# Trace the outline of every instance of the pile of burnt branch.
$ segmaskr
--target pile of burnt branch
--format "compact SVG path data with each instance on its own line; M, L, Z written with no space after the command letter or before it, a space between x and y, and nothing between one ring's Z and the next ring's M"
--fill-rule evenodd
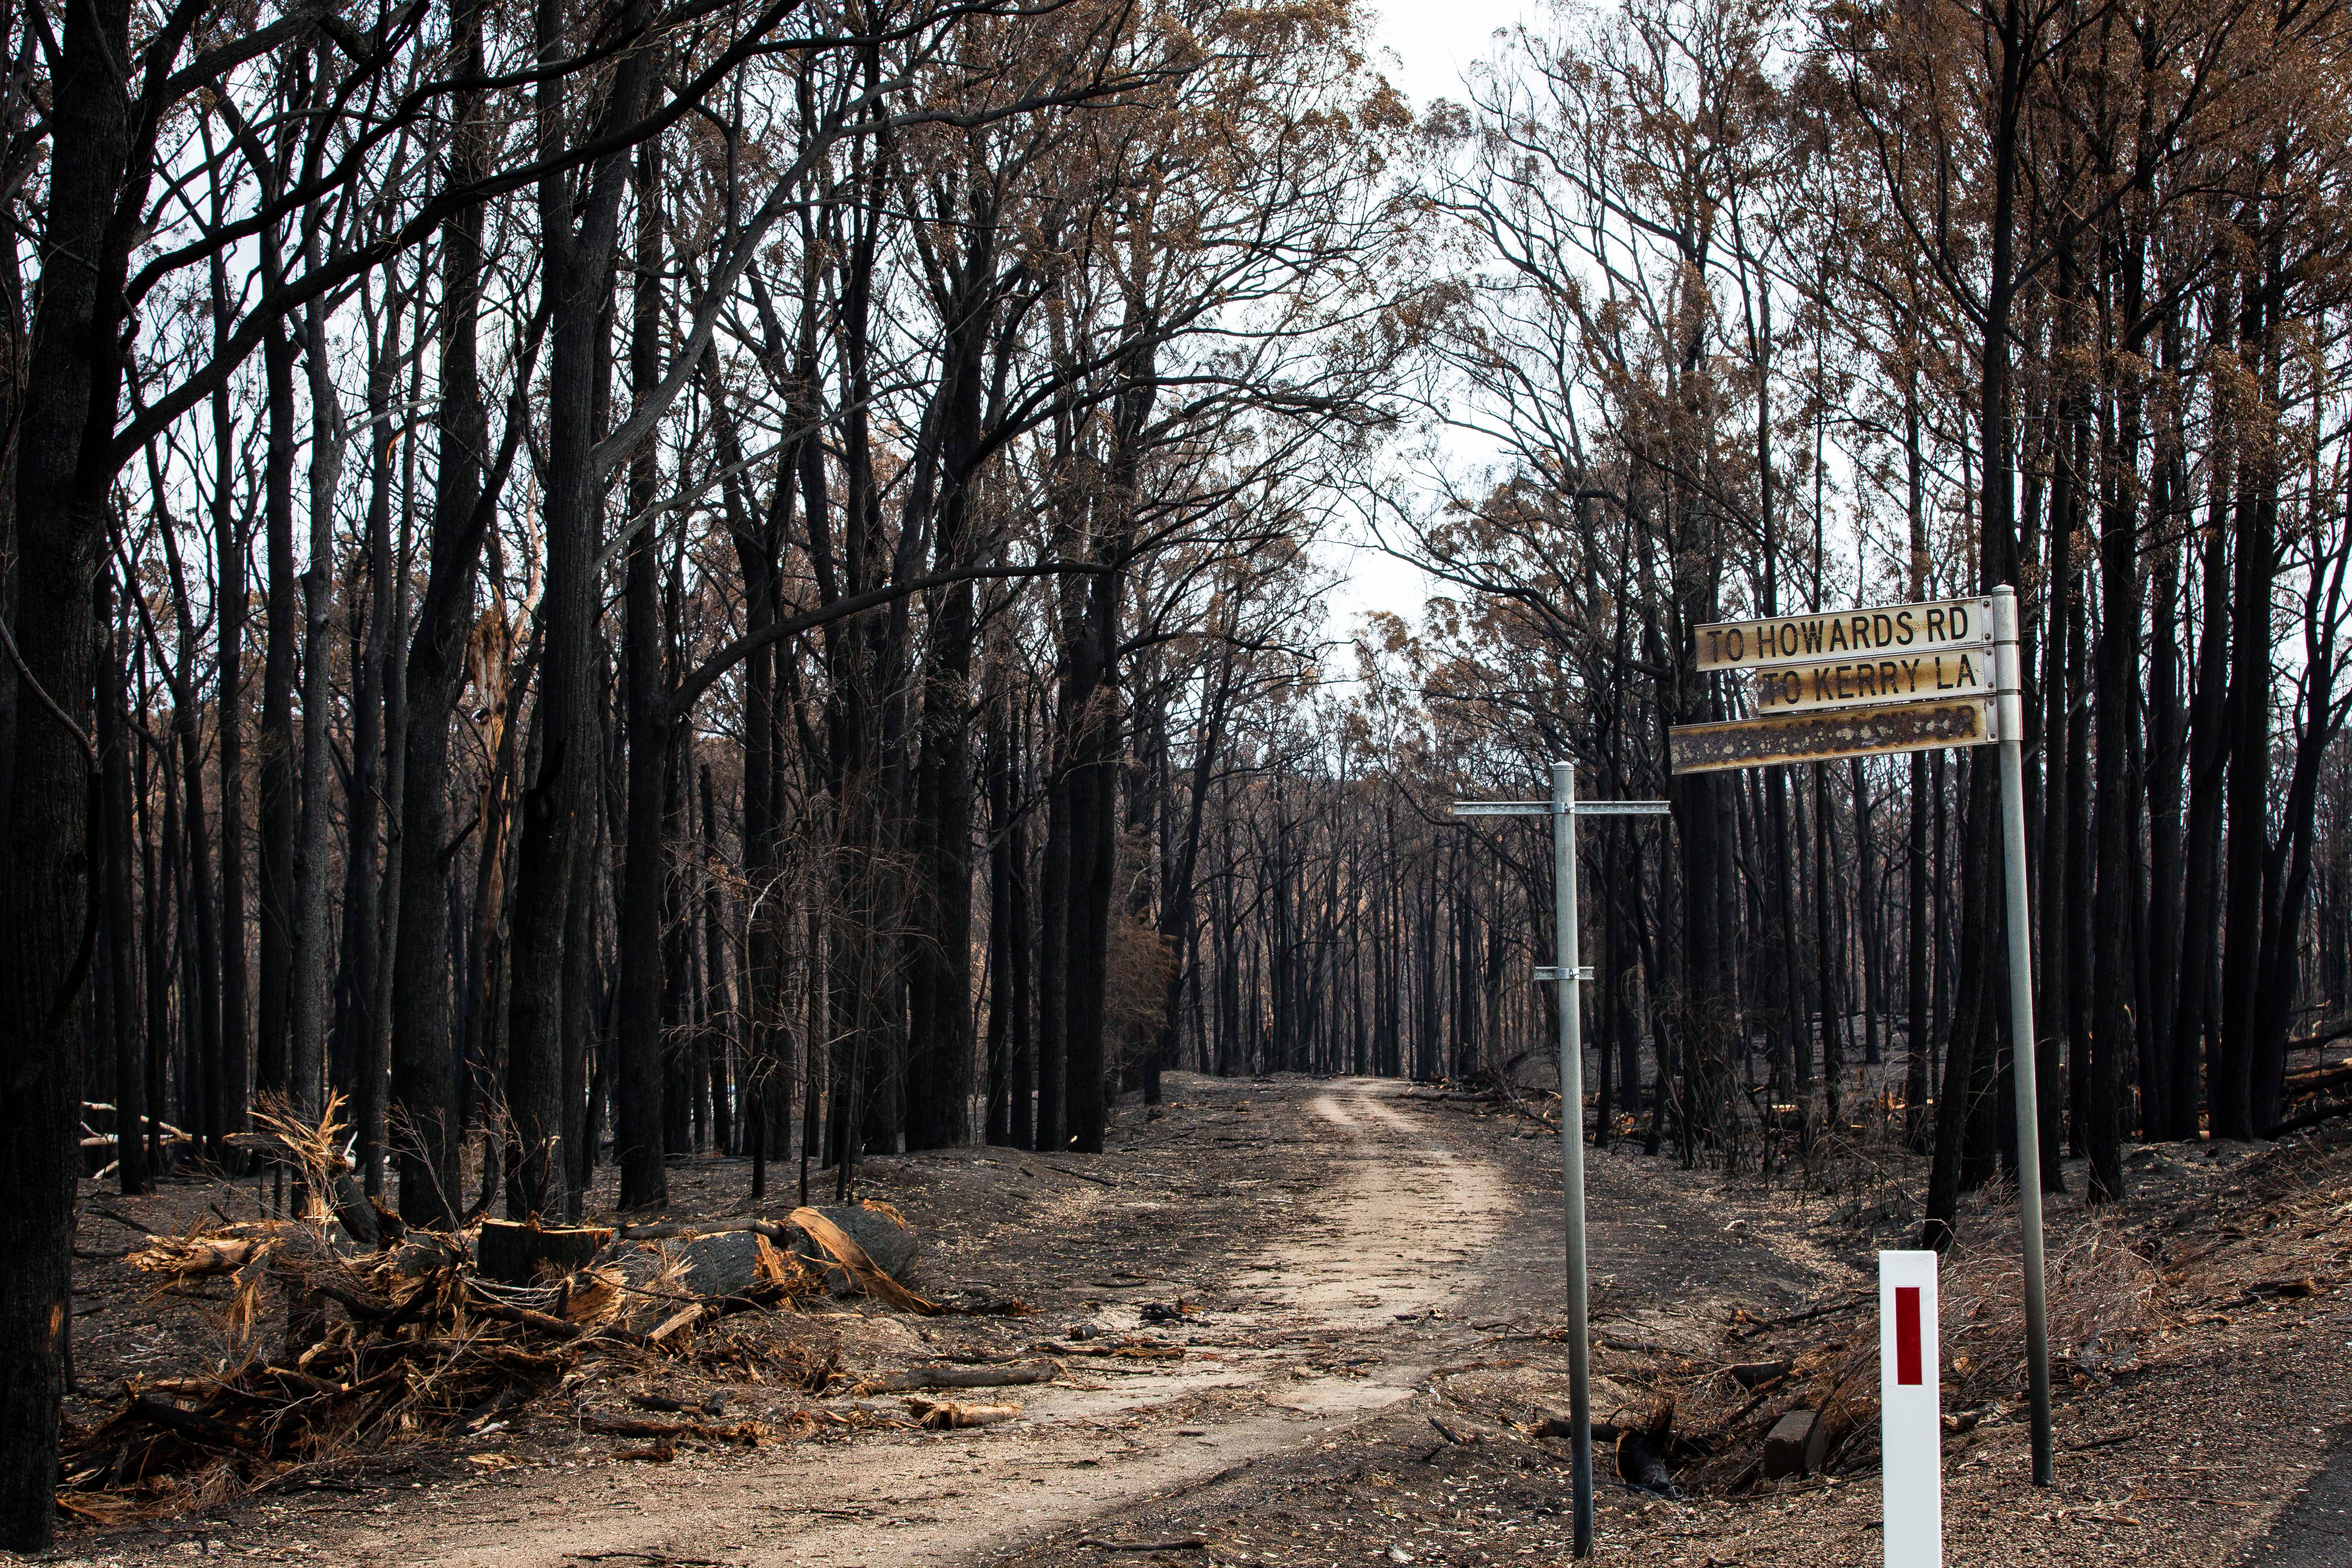
M1843 1470L1861 1444L1875 1445L1876 1390L1874 1295L1853 1289L1787 1315L1760 1319L1737 1310L1717 1352L1698 1352L1638 1338L1595 1337L1595 1364L1616 1398L1596 1405L1591 1434L1598 1467L1634 1489L1671 1498L1738 1496L1770 1483ZM1519 1429L1538 1438L1569 1439L1574 1431L1564 1410L1538 1406Z
M2352 1016L2330 1018L2289 1042L2289 1069L2283 1079L2280 1121L2264 1134L2273 1139L2352 1113L2352 1059L2331 1058L2330 1050L2352 1039Z
M325 1462L386 1443L475 1430L582 1376L591 1362L610 1358L719 1373L744 1354L740 1339L705 1331L737 1314L786 1310L813 1297L862 1292L896 1310L928 1314L947 1311L906 1284L917 1247L903 1218L883 1205L793 1211L785 1219L606 1227L487 1221L457 1234L415 1229L360 1196L340 1155L339 1102L313 1127L262 1117L282 1157L297 1168L299 1217L221 1225L177 1236L150 1236L128 1260L159 1281L157 1294L208 1297L220 1317L226 1352L203 1373L127 1380L121 1407L97 1426L69 1434L59 1479L58 1506L84 1519L114 1523L205 1504L247 1490L289 1468ZM768 1355L763 1380L820 1392L835 1371L832 1355L804 1346L789 1367ZM755 1421L721 1426L690 1416L668 1435L752 1446L770 1435Z
M1878 1468L1879 1328L1876 1290L1865 1285L1841 1290L1795 1311L1767 1317L1736 1310L1715 1355L1675 1355L1661 1348L1604 1339L1603 1351L1648 1352L1647 1357L1607 1369L1613 1382L1653 1395L1652 1413L1619 1426L1640 1441L1620 1451L1620 1471L1629 1484L1661 1490L1639 1476L1649 1455L1664 1460L1682 1491L1727 1498L1822 1476L1868 1473ZM1976 1203L1967 1242L1946 1256L1940 1282L1941 1366L1948 1452L1964 1448L1983 1433L2028 1419L2023 1289L2014 1220L1995 1191ZM2069 1217L2050 1225L2045 1271L2049 1337L2061 1399L2087 1393L2142 1368L2158 1335L2176 1321L2160 1301L2162 1279L2147 1247L2103 1219ZM2307 1292L2310 1281L2286 1278L2263 1288L2284 1295Z
M1556 1090L1520 1085L1510 1075L1526 1058L1514 1058L1503 1069L1486 1069L1462 1079L1445 1079L1410 1090L1400 1098L1420 1102L1455 1104L1478 1107L1481 1116L1496 1111L1524 1116L1555 1132L1559 1128L1559 1095Z

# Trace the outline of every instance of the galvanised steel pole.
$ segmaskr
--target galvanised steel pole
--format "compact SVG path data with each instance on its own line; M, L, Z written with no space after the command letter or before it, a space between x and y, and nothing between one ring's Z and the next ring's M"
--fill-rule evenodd
M2015 1108L2030 1377L2033 1480L2038 1487L2050 1485L2053 1473L2050 1380L2047 1338L2042 1188L2039 1166L2035 1026L2032 994L2031 938L2021 751L2024 728L2017 599L2013 586L2002 585L1993 595L1998 740L2001 785Z
M1574 1557L1590 1556L1594 1537L1584 1172L1582 1142L1582 1089L1574 782L1572 763L1552 764L1552 807L1555 858L1556 952L1559 1005L1567 1289L1570 1334Z

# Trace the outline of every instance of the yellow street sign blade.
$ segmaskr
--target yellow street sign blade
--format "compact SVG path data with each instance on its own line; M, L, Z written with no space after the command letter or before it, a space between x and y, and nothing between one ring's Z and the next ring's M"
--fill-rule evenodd
M1961 647L1990 649L1992 643L1992 613L1990 598L1968 598L1701 626L1694 633L1698 670L1739 669L1916 655Z
M1902 703L1672 727L1669 736L1672 772L1683 773L1994 742L1994 699L1989 697L1954 701Z
M1833 708L1882 705L1890 702L1952 700L1993 694L1993 660L1985 650L1967 648L1919 655L1896 655L1826 663L1759 668L1749 677L1750 706L1757 717Z

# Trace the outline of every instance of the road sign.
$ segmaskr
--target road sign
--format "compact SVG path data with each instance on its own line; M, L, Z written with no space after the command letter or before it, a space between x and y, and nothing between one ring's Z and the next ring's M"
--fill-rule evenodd
M1572 764L1557 763L1551 767L1552 796L1541 801L1455 801L1453 809L1455 816L1550 816L1555 859L1555 963L1536 968L1537 980L1558 984L1565 1257L1570 1338L1572 1519L1571 1553L1580 1559L1592 1551L1593 1512L1588 1286L1581 1110L1583 1106L1580 987L1593 978L1592 967L1580 963L1575 822L1581 816L1663 816L1671 810L1666 801L1580 800L1576 796Z
M1670 762L1676 774L1951 746L1998 744L2012 1040L2035 1040L2021 751L2024 727L2016 594L2005 584L1990 596L1701 626L1696 633L1696 664L1701 670L1754 670L1758 717L1670 728ZM2021 1047L2011 1055L2034 1480L2050 1485L2053 1465L2035 1051ZM1961 673L1981 682L1989 652L1993 683L1987 696L1955 696ZM1890 1566L1897 1563L1891 1513L1886 1541Z
M1698 670L1735 669L1916 655L1962 648L1990 649L1993 640L1993 608L1990 596L1702 626L1696 632Z
M1884 1561L1886 1568L1942 1568L1940 1416L1937 1253L1931 1251L1880 1251L1881 1426Z
M1906 702L1672 727L1669 731L1671 772L1680 773L1990 743L1996 740L1993 697L1988 696L1954 701Z
M1983 650L1963 649L1944 652L1825 663L1759 668L1749 679L1752 710L1760 715L1885 703L1890 701L1938 700L1992 694L1992 658Z

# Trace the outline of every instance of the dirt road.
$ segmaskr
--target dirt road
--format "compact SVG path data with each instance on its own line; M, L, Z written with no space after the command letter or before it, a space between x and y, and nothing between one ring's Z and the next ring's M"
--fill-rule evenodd
M671 1464L614 1463L609 1438L517 1453L495 1437L453 1477L404 1479L401 1468L279 1492L163 1530L89 1542L71 1561L137 1561L158 1550L331 1562L549 1568L585 1562L782 1564L983 1563L1306 1445L1409 1398L1434 1367L1491 1336L1470 1325L1478 1310L1540 1303L1549 1277L1528 1275L1527 1227L1541 1220L1528 1158L1497 1125L1402 1103L1399 1085L1371 1081L1228 1083L1179 1078L1164 1120L1134 1122L1119 1152L1094 1162L982 1152L876 1163L866 1178L942 1240L935 1265L1026 1296L1044 1310L1003 1331L1039 1339L1088 1321L1108 1335L1143 1329L1142 1303L1184 1300L1193 1310L1161 1336L1184 1352L1178 1360L1073 1363L1073 1380L1020 1392L1025 1413L1008 1425L957 1433L866 1432L850 1440L682 1454ZM984 1325L844 1311L845 1365L882 1367L954 1352ZM1013 1218L960 1247L948 1215L1002 1207Z
M1125 1109L1101 1157L971 1149L869 1163L860 1190L901 1206L926 1237L933 1289L1033 1303L1032 1316L918 1319L848 1302L779 1325L833 1342L852 1379L936 1361L1055 1355L1069 1376L1016 1391L1022 1416L982 1430L929 1433L872 1425L746 1449L679 1446L668 1463L630 1462L628 1444L584 1431L583 1412L627 1413L628 1395L706 1394L676 1361L616 1359L462 1444L395 1445L152 1528L77 1537L47 1561L94 1565L237 1559L368 1565L941 1568L1326 1568L1370 1563L1514 1564L1559 1554L1567 1541L1567 1445L1527 1435L1529 1416L1565 1407L1557 1141L1526 1119L1374 1080L1215 1080L1174 1075L1160 1115ZM1620 1151L1591 1155L1597 1416L1629 1409L1723 1363L1733 1309L1766 1317L1842 1298L1868 1258L1827 1197ZM2022 1486L2021 1429L1987 1426L1948 1455L1954 1561L2091 1565L2132 1547L2152 1564L2231 1562L2276 1511L2202 1482L2197 1526L2151 1537L2137 1468L2163 1434L2171 1385L2150 1380L2061 1415L2066 1466L2057 1495ZM1822 1566L1875 1560L1876 1487L1863 1472L1686 1504L1618 1487L1602 1460L1601 1560ZM673 1173L677 1213L718 1216L751 1206L740 1164L715 1162ZM150 1324L125 1323L89 1340L85 1379L108 1387L154 1357ZM786 1427L813 1400L793 1388L730 1383L728 1416ZM2338 1520L2333 1491L2284 1521L2273 1546ZM895 1398L833 1394L816 1408L898 1415ZM1108 1554L1087 1543L1192 1541L1203 1549ZM2309 1394L2324 1357L2313 1344L2291 1376ZM2234 1493L2284 1500L2300 1473ZM1109 1343L1146 1349L1143 1358L1087 1354Z
M1219 1260L1234 1308L1213 1313L1181 1337L1187 1356L1094 1382L1037 1390L1016 1423L971 1432L879 1436L850 1445L771 1448L751 1466L720 1470L692 1462L535 1472L502 1486L430 1495L315 1541L317 1551L351 1561L533 1568L585 1561L684 1560L842 1568L858 1564L987 1563L1040 1536L1323 1436L1331 1424L1402 1400L1433 1364L1461 1348L1467 1330L1448 1310L1478 1282L1496 1234L1515 1216L1512 1198L1490 1161L1456 1153L1390 1100L1393 1086L1333 1085L1306 1097L1306 1150L1329 1174L1283 1240ZM1190 1259L1171 1256L1122 1288L1130 1298L1184 1294L1202 1281ZM1111 1304L1095 1314L1106 1328L1136 1326L1132 1310ZM1116 1201L1114 1188L1089 1188L1078 1219Z

